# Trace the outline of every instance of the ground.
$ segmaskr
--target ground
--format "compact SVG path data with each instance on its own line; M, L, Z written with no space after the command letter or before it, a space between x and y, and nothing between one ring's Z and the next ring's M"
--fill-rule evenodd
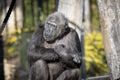
M18 64L19 60L19 58L13 58L9 60L4 59L4 66L5 76L5 80L27 80L28 74L28 72L27 71L20 68Z

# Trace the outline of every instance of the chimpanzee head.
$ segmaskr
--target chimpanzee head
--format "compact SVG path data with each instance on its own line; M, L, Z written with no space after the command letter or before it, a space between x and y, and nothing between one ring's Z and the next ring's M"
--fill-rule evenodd
M63 14L59 13L60 12L56 12L48 16L48 18L46 20L43 34L45 40L48 41L54 41L54 39L55 39L61 35L64 31L67 26L66 27L67 21Z

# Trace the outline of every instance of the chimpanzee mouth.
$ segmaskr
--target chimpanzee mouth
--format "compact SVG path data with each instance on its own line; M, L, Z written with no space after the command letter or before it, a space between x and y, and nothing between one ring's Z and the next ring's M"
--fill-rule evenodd
M52 43L55 41L54 37L48 37L44 36L45 41Z

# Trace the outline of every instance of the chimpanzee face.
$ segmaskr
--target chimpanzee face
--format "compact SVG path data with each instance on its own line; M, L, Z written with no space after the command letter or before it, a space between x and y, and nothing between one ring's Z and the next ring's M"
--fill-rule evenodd
M58 36L62 34L62 33L65 29L65 22L66 24L65 20L61 20L64 18L61 18L61 15L55 15L53 14L52 16L48 17L48 19L46 21L43 34L45 40L48 41L52 41L58 37L60 37ZM62 17L63 17L63 16L62 15Z

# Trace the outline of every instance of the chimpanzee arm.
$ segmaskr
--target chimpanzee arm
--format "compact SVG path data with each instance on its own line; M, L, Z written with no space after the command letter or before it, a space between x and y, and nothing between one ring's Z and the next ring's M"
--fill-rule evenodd
M38 59L42 59L46 61L54 61L59 59L59 56L58 55L53 49L49 48L45 48L44 45L43 31L43 27L39 27L34 33L32 36L32 38L30 44L28 48L28 56L30 63L32 63L38 60Z
M71 51L71 50L66 48L65 45L61 44L62 45L59 45L55 47L55 51L59 54L60 57L60 61L66 65L67 66L73 68L74 67L78 67L81 62L79 56L75 54L78 54L74 52L76 51Z
M81 46L79 45L81 45L77 32L75 30L71 30L73 38L72 38L71 42L72 48L70 49L72 53L71 56L72 54L73 60L74 61L76 65L80 66L82 61L82 57L81 54L82 56L81 51ZM73 47L73 45L74 45L74 46Z
M61 61L67 65L72 66L80 66L81 62L81 49L79 39L76 32L72 30L71 33L72 34L69 36L73 38L69 39L67 44L65 43L66 44L61 44L55 47L55 51L58 53L62 60Z

